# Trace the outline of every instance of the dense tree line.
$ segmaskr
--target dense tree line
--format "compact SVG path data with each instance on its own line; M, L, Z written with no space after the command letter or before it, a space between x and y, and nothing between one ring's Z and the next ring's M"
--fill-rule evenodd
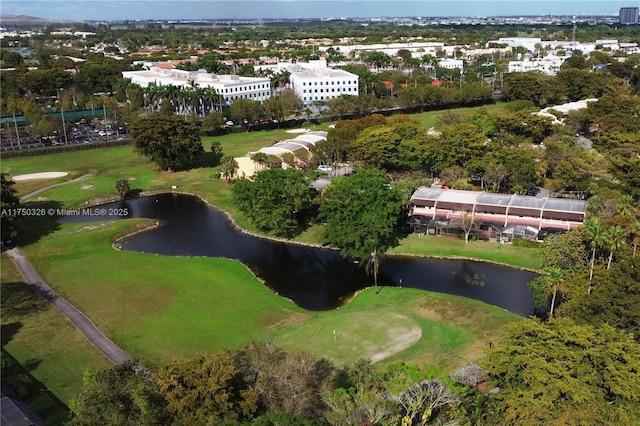
M508 337L489 352L480 369L472 363L450 375L445 370L396 362L379 367L363 359L352 366L340 368L299 351L285 351L272 342L252 343L235 351L224 351L172 362L153 370L140 370L131 362L107 370L86 372L84 390L71 401L72 425L164 424L269 425L397 425L456 424L490 425L499 424L632 424L640 413L639 375L640 345L631 335L610 326L579 325L568 319L557 319L547 323L528 318L508 328ZM500 385L498 392L482 393L475 386L487 380L490 385Z
M139 370L134 363L126 363L109 370L86 372L84 390L71 401L72 425L102 424L107 425L129 424L266 425L312 426L369 424L374 425L404 425L437 424L447 421L476 424L482 422L487 413L484 406L474 408L478 393L473 387L478 381L471 375L453 376L458 382L442 370L398 363L377 367L364 359L349 367L338 367L325 360L317 359L301 351L285 351L272 342L250 344L235 351L224 351L172 362L153 370Z

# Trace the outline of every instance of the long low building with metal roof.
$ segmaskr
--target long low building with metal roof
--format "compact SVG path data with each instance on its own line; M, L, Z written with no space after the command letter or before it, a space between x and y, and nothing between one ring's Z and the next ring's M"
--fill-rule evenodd
M582 225L584 221L587 203L583 200L537 197L513 194L505 194L449 189L438 187L420 187L412 195L411 200L412 206L410 215L415 218L421 219L453 222L463 220L473 220L477 223L497 225L503 229L514 226L534 228L538 231L545 229L571 230Z
M262 148L256 152L251 152L242 157L236 157L235 159L239 167L238 176L250 177L261 169L261 165L255 163L252 158L257 153L261 153L267 155L272 155L280 157L285 154L295 154L300 151L309 152L317 145L326 141L327 135L327 131L313 131L299 135L294 138L278 142L273 145Z

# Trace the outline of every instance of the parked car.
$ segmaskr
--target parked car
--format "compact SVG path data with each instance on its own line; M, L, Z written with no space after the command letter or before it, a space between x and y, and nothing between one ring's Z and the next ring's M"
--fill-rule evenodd
M327 165L320 165L317 170L320 172L327 173L329 173L333 171L333 168Z

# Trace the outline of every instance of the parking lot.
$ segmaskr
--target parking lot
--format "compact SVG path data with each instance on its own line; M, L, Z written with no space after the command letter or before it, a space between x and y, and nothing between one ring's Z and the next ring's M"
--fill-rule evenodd
M77 123L67 123L67 135L56 135L45 137L36 137L20 136L20 141L13 132L3 130L0 142L0 148L1 152L36 149L53 146L59 146L79 144L98 143L129 139L128 129L124 126L114 127L102 124L97 119L89 122L81 120Z

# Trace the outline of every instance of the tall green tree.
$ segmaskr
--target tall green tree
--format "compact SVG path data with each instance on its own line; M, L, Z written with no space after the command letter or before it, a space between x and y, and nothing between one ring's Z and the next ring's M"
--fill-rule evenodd
M320 396L332 387L334 375L333 367L326 361L317 359L307 353L298 350L286 351L271 341L261 343L252 343L236 351L234 355L235 363L250 388L257 393L259 405L262 411L282 414L286 413L311 418L317 417L325 408Z
M115 184L115 190L118 195L123 198L129 193L130 189L130 184L128 180L123 178L122 179L118 179Z
M386 124L375 127L368 128L359 133L355 141L351 143L350 157L364 167L391 170L413 170L419 168L424 157L424 141L426 137L426 131L419 123L408 120L396 122L389 120Z
M4 241L15 238L17 235L17 224L18 216L14 210L20 206L20 200L14 187L15 183L5 172L0 175L1 182L0 201L1 210L0 223L1 240Z
M640 416L640 346L631 335L607 325L596 327L588 325L577 325L567 318L557 318L545 323L537 319L527 319L507 326L507 336L495 348L490 349L482 365L489 377L490 385L499 387L500 391L493 396L498 402L498 412L491 424L517 424L522 426L584 424L618 425L635 423Z
M259 120L259 119L263 114L263 107L259 102L251 99L240 98L234 100L230 107L230 113L231 117L240 122L245 122L245 126L248 132L251 128L253 123Z
M221 165L221 172L223 177L230 183L236 177L239 166L237 162L234 157L229 155L222 156Z
M606 234L606 239L607 245L609 249L609 256L607 266L607 270L610 269L613 259L614 253L616 252L625 245L627 233L620 225L613 225L607 229Z
M151 426L172 424L170 415L165 409L166 403L152 376L145 372L138 372L134 363L128 362L106 370L89 370L85 372L83 379L83 389L70 403L72 418L68 424L72 426L92 426L96 424L114 426L130 425Z
M253 176L253 180L241 179L235 183L232 190L234 202L238 207L255 225L258 229L273 233L278 236L291 237L300 231L301 227L300 219L305 210L311 206L311 202L315 195L308 179L300 172L291 168L287 169L276 168L261 170Z
M256 411L258 395L247 387L240 372L235 367L232 356L225 352L220 352L205 356L197 356L187 360L171 362L157 372L157 383L167 402L166 408L174 417L177 424L192 425L207 425L231 423L251 419Z
M337 177L326 187L321 200L319 218L326 222L323 235L325 241L331 245L340 249L343 255L366 259L375 249L380 256L388 249L396 245L398 240L397 228L403 203L402 194L389 186L386 174L380 170L372 169L357 170L353 175Z
M365 259L365 269L368 275L373 275L374 280L374 284L375 294L378 295L378 275L380 267L380 257L376 246L374 245L373 251L369 255L367 259Z
M605 245L606 241L606 237L605 230L600 219L596 217L588 217L584 224L584 235L587 240L588 244L591 249L590 271L589 276L589 284L588 293L590 293L596 254L597 250Z
M594 281L598 284L593 286L593 290L590 295L580 291L571 292L571 297L559 308L558 313L572 318L579 322L596 326L607 324L618 329L631 333L635 336L636 341L640 342L640 284L640 257L624 256L613 264L610 270L598 269L594 274ZM570 284L578 288L586 284L586 279L576 276Z
M587 254L583 242L583 230L579 228L562 234L553 235L545 239L544 245L540 249L542 260L542 265L544 269L559 268L568 272L574 272L586 265Z
M153 114L148 116L141 117L133 121L130 128L130 132L134 148L136 152L154 162L160 169L170 171L188 168L196 157L204 153L198 130L194 124L186 122L179 116L167 116L159 114Z
M633 256L635 257L637 251L637 247L640 245L640 220L636 219L629 227L629 234L631 239L631 243L633 247Z
M439 173L444 169L456 165L465 168L471 160L481 157L486 149L485 143L486 137L480 128L472 123L464 122L443 127L439 136L434 138L427 138L426 143L426 151L425 156L428 164L432 171Z

